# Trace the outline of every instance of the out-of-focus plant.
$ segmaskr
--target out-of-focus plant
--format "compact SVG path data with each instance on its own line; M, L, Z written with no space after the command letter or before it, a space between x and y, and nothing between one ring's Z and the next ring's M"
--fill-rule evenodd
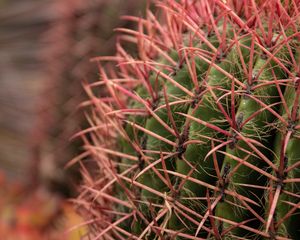
M53 12L56 16L50 24L50 28L44 35L42 40L44 47L42 54L42 60L45 66L46 74L45 86L40 99L41 100L38 113L39 118L32 135L32 148L33 158L32 173L32 183L37 183L41 179L54 188L66 192L70 181L68 172L64 168L64 164L76 154L79 148L75 140L70 146L69 141L71 137L79 128L83 124L82 115L78 114L77 107L83 99L83 94L81 84L83 80L98 78L97 71L97 66L90 64L89 59L100 54L110 54L114 52L115 40L113 29L120 24L126 24L126 20L121 22L120 15L139 11L138 7L143 1L130 0L125 3L120 0L112 0L108 1L100 0L58 0L51 3Z

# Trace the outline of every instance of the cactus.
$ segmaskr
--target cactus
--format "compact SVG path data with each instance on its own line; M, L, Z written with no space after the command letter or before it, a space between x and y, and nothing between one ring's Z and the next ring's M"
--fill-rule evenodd
M88 117L91 126L77 134L83 137L85 143L83 156L88 156L98 167L92 172L85 168L85 160L79 157L72 162L80 161L84 180L78 202L82 210L90 217L91 235L98 239L294 239L300 236L299 211L300 170L299 132L300 64L299 25L300 0L245 0L183 1L161 0L155 2L155 14L147 9L145 18L124 17L137 23L137 30L119 28L120 35L115 57L98 57L91 60L98 62L101 79L97 82L83 85L90 99L86 104L91 106ZM129 54L123 46L128 46L128 42L136 46L136 54ZM110 96L98 96L95 91L100 88L106 89ZM114 66L104 67L107 60Z

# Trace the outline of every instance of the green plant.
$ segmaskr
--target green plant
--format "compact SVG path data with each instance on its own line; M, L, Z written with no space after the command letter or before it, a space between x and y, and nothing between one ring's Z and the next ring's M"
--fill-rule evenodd
M125 17L138 23L137 30L121 29L116 57L99 57L92 60L99 62L111 61L115 63L116 68L105 68L99 63L101 81L91 84L84 84L92 107L88 117L91 127L79 133L85 141L85 156L89 155L98 168L92 173L87 171L82 163L85 183L78 201L85 212L90 214L91 232L98 239L296 239L299 235L300 178L299 123L300 74L299 55L299 20L300 2L296 0L238 0L190 1L156 0L157 15L147 11L145 19L134 17ZM122 46L123 41L136 45L136 56L128 54ZM105 87L111 96L97 96L95 86Z

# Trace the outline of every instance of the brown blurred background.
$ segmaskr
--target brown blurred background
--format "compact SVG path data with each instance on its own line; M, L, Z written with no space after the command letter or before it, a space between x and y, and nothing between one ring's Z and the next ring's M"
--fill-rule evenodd
M65 238L60 232L67 226L78 224L82 221L61 196L76 196L76 180L80 179L76 173L76 168L67 171L63 168L67 162L80 153L80 138L70 144L69 139L76 132L85 127L84 115L77 106L86 98L81 85L81 80L94 81L98 78L97 67L88 61L93 56L114 54L115 34L112 29L119 26L131 27L131 23L119 20L121 15L142 15L141 10L146 1L142 0L0 0L0 193L1 197L0 202L0 233L1 239L12 240L57 239L78 239L78 232ZM61 220L55 221L62 213L66 223L61 224ZM60 230L53 235L53 229L57 229L57 224L61 225Z
M0 169L4 170L12 179L28 180L28 172L32 175L38 174L35 164L45 164L49 169L57 167L53 163L64 163L73 156L67 142L68 138L78 129L79 120L76 114L76 107L84 95L81 89L81 80L97 78L97 69L87 60L93 56L105 55L114 53L114 41L113 28L128 24L120 21L119 16L123 14L138 14L143 1L137 0L32 0L0 0Z

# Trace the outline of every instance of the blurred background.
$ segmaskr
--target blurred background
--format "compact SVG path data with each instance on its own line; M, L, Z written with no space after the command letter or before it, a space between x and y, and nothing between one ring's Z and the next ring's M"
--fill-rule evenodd
M86 98L81 85L82 80L91 81L97 80L97 66L89 62L90 57L102 55L110 55L114 53L115 35L113 29L119 26L131 27L131 23L119 20L121 15L142 15L143 0L0 0L0 197L0 228L1 239L15 240L24 239L81 239L87 230L83 227L68 232L62 235L66 228L83 222L66 199L76 196L76 185L80 180L76 167L65 169L65 164L80 153L80 139L76 139L70 144L70 138L77 132L85 127L84 114L78 106Z

